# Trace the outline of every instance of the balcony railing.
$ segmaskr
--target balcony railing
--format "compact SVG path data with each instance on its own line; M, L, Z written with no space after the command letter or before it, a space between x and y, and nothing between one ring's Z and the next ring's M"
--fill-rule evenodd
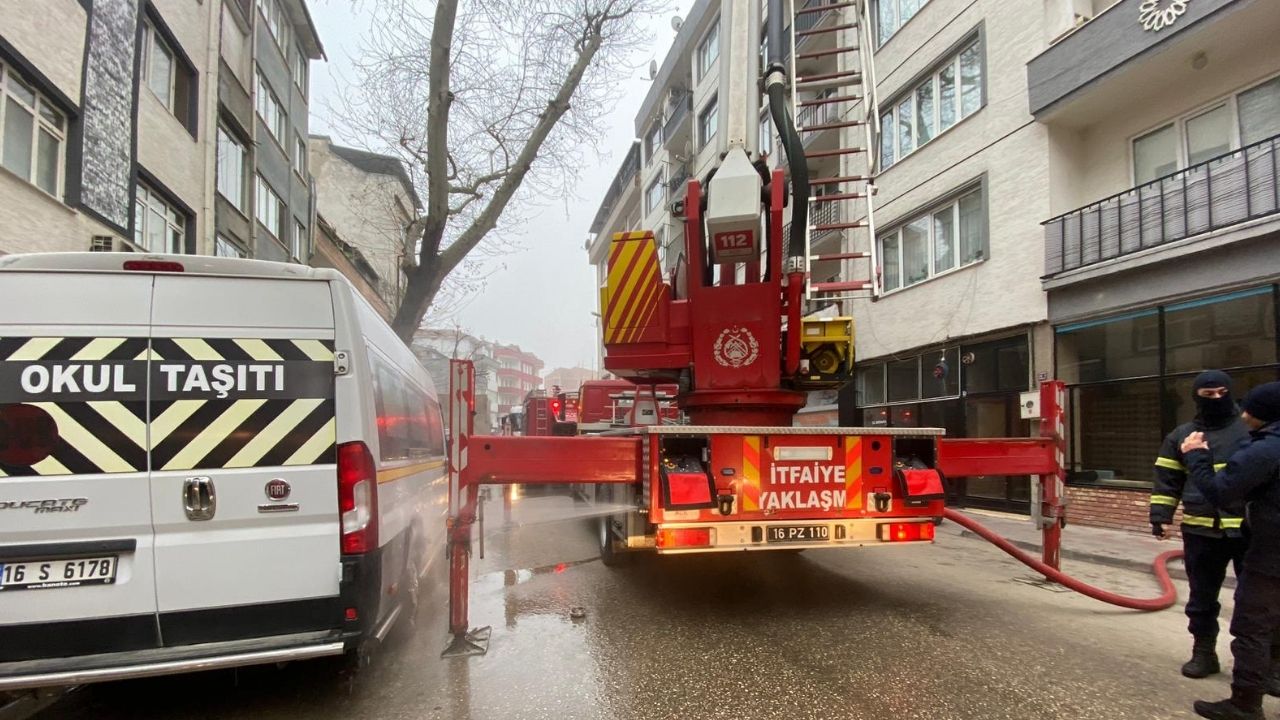
M810 205L809 222L810 226L818 226L836 224L842 222L841 203L814 203ZM832 234L838 232L834 230L816 230L811 234L810 244L815 244ZM789 245L791 222L786 222L783 228L783 256L787 255Z
M692 93L688 91L684 91L681 97L677 100L673 102L673 108L671 116L665 122L663 128L663 138L669 140L677 136L681 124L690 116L692 108Z
M682 163L678 164L673 164L670 168L671 176L668 182L668 197L674 200L683 199L685 184L690 176L687 166Z
M1045 277L1051 276L1280 212L1280 187L1277 183L1280 136L1275 136L1045 221Z
M842 122L840 111L841 103L829 103L821 105L802 107L797 114L796 125L800 129ZM803 139L806 145L819 136L822 132L809 132L803 134Z

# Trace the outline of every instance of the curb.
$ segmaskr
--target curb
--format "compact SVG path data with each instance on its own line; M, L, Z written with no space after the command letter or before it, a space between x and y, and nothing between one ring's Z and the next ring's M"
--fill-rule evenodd
M1060 555L1066 559L1119 568L1150 572L1154 558L1150 561L1122 558L1106 555L1072 550L1063 548ZM1038 553L1043 549L1039 543L1005 538L1012 544L1021 549ZM1170 577L1184 581L1188 580L1184 565L1179 562L1168 565ZM983 541L982 537L966 529L961 528L958 536ZM1224 588L1236 588L1236 578L1229 574L1222 584Z

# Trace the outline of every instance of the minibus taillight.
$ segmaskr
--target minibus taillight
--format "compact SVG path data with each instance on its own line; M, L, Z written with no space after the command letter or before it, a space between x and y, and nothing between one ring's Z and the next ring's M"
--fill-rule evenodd
M362 554L374 550L378 545L377 488L376 468L369 448L361 441L338 444L337 452L338 498L341 523L341 549L343 554Z

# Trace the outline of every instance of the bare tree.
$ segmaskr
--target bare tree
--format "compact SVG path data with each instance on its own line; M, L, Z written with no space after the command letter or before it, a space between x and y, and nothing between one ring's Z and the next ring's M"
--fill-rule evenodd
M587 151L598 150L602 118L618 98L623 79L634 75L634 52L649 43L641 24L651 15L667 9L668 0L436 0L421 9L415 0L374 0L374 29L356 64L355 79L334 119L347 130L403 157L426 204L425 212L410 223L406 292L391 324L407 343L452 273L471 289L484 274L465 270L466 261L510 252L514 244L494 228L514 225L531 201L569 195Z

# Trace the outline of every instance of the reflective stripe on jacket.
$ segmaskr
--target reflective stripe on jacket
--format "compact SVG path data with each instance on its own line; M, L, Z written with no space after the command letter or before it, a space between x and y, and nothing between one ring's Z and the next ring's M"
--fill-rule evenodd
M1235 419L1229 425L1219 428L1206 428L1197 419L1179 426L1165 438L1155 462L1155 477L1150 502L1149 516L1152 523L1171 524L1179 503L1183 506L1182 524L1184 532L1220 537L1224 535L1235 537L1241 534L1243 511L1243 504L1223 511L1217 510L1192 483L1188 482L1185 460L1180 448L1182 441L1193 432L1204 432L1210 447L1215 471L1225 468L1229 458L1249 437L1248 431L1242 421Z

